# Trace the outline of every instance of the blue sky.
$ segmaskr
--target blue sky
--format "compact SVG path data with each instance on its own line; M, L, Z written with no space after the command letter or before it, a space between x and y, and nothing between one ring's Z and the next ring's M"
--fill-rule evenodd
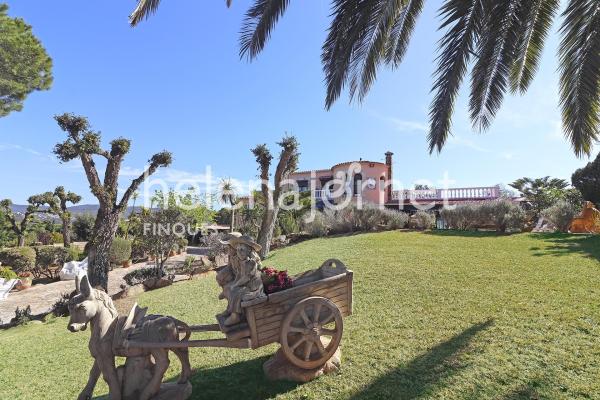
M164 1L157 15L132 30L126 18L135 5L135 1L47 1L21 0L8 2L10 15L24 17L54 59L54 84L51 90L30 95L23 111L0 119L0 181L4 183L0 196L22 204L30 194L50 190L60 184L83 195L85 203L95 203L78 162L60 165L50 151L64 136L51 116L67 111L88 116L94 128L101 131L105 142L120 136L132 138L132 151L126 160L122 183L126 183L152 154L166 148L174 153L175 161L170 169L158 175L166 180L202 179L207 165L216 177L233 177L243 182L256 177L256 164L249 149L258 143L267 143L277 152L275 143L287 131L297 136L301 145L300 169L317 169L360 158L383 162L385 150L394 151L394 174L407 188L421 178L436 183L447 173L457 186L480 186L507 183L522 176L553 176L569 179L572 172L589 160L576 158L561 133L557 91L556 28L544 52L542 66L527 95L507 98L491 129L484 136L472 132L468 119L466 89L457 102L452 138L440 155L428 155L426 139L427 117L439 21L436 16L438 2L428 2L419 21L403 65L394 72L383 68L363 104L350 103L344 94L329 112L324 110L324 86L319 54L329 20L329 3L324 1L293 1L264 52L251 64L238 58L238 32L249 1L236 0L229 10L222 1Z

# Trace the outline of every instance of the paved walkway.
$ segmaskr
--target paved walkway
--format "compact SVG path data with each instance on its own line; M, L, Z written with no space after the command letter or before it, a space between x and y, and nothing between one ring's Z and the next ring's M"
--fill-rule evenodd
M15 309L19 307L23 308L30 304L32 314L35 315L49 312L53 304L60 298L63 293L70 293L75 287L74 281L60 281L47 284L39 284L23 291L16 292L14 291L10 293L7 299L0 301L0 325L8 323L14 316ZM123 276L132 271L146 266L146 262L135 264L128 268L119 268L115 269L109 273L109 285L108 289L111 296L115 294L121 290L120 286L124 283ZM187 255L186 253L169 258L168 264L183 262Z

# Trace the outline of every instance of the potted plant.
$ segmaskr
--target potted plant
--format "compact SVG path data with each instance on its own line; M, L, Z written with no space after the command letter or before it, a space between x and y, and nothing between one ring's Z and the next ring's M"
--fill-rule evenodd
M16 286L16 289L20 291L23 290L30 288L32 285L32 274L29 272L22 272L18 274L18 277L19 281Z

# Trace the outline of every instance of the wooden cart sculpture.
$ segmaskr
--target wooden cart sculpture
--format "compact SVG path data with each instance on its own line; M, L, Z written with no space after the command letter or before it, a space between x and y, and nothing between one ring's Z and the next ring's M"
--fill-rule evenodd
M142 341L126 341L125 345L130 348L141 348L145 349L158 348L208 347L249 348L255 349L273 343L279 342L286 357L292 364L304 369L313 369L322 366L333 356L341 342L343 331L343 318L352 314L352 296L353 274L340 260L331 259L324 262L320 268L294 277L294 287L241 304L245 312L246 321L231 327L224 325L223 317L217 316L218 324L189 326L191 332L221 331L226 338L155 343Z

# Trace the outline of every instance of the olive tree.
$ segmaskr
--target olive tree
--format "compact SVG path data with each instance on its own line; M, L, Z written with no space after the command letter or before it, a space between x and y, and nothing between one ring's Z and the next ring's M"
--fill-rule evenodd
M44 205L48 207L47 209L38 211L55 215L61 219L63 242L64 247L69 247L71 242L71 214L68 209L67 204L69 202L73 204L76 204L81 201L81 196L78 195L72 192L66 192L64 186L59 186L52 192L47 192L37 195L32 196L29 198L29 202L40 207Z
M38 210L37 206L33 204L28 205L23 215L23 218L19 221L13 212L12 207L12 201L9 199L0 200L0 208L10 224L11 228L17 237L17 243L18 247L23 247L25 244L25 236L29 227L29 224Z
M273 157L265 144L257 145L252 151L258 164L259 176L261 180L261 191L265 201L265 208L257 240L262 247L259 255L263 258L267 256L269 252L274 230L277 220L280 204L280 198L283 192L282 181L286 180L290 174L296 170L299 156L298 147L298 142L294 136L286 136L278 144L281 148L279 160L274 175L274 186L273 190L269 187L270 167Z
M99 132L91 130L89 122L85 117L66 113L55 117L60 128L67 133L67 139L55 146L54 152L61 162L66 162L76 159L80 159L92 193L98 200L99 206L91 239L88 244L88 271L90 282L93 287L100 287L107 291L110 262L109 254L112 242L118 228L119 219L133 194L145 180L159 168L170 165L172 161L171 152L163 151L152 156L145 171L131 182L119 200L118 195L118 178L124 157L130 150L130 140L123 138L118 138L111 141L109 150L101 148L101 137ZM95 156L107 160L103 180L101 180L94 160Z

